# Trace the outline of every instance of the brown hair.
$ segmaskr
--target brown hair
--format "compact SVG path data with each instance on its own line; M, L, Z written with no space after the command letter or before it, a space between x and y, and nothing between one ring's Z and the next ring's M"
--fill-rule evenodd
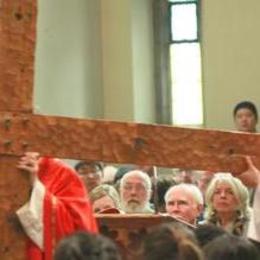
M202 252L197 245L195 237L192 231L187 228L183 225L176 223L167 224L163 224L157 227L152 230L148 234L144 241L143 250L143 254L144 260L160 260L164 259L179 260L204 260Z

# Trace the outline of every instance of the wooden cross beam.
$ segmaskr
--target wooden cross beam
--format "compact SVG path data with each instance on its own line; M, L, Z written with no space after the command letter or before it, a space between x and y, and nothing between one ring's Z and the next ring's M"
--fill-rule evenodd
M0 239L0 259L7 260L25 260L25 237L23 233L18 231L13 224L13 218L17 209L28 200L29 183L16 168L17 158L26 151L37 151L43 154L63 158L98 160L106 162L127 163L206 170L239 172L246 168L244 154L253 156L255 164L260 167L260 136L256 134L247 134L205 130L180 128L165 126L113 122L93 120L84 120L59 117L52 117L32 114L33 109L32 104L33 77L37 4L37 0L1 0L0 5L0 89L1 93L0 100L0 228L1 232Z

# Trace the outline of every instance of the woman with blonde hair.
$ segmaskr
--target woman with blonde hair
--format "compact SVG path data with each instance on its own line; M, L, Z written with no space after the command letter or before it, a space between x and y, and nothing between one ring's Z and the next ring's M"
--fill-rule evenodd
M120 213L120 200L119 195L115 188L113 186L106 184L101 184L95 188L89 193L89 197L92 204L93 210L96 213ZM113 210L113 211L110 210L114 209Z
M214 224L221 227L225 230L235 235L244 235L246 231L250 215L249 202L249 194L247 189L239 179L235 177L228 173L217 173L212 180L209 185L206 192L205 197L206 205L205 218L205 222Z

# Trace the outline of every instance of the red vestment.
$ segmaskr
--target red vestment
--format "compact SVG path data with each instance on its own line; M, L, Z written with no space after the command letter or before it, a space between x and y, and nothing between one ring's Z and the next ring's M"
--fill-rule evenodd
M43 220L42 218L43 226L43 251L31 240L29 241L28 248L28 259L33 260L51 260L53 257L54 249L58 241L62 238L76 231L86 231L96 233L97 231L97 226L95 218L93 216L91 206L87 196L87 192L82 182L73 169L67 166L62 162L58 160L49 158L42 158L40 162L38 176L39 181L44 185L45 191L43 205Z

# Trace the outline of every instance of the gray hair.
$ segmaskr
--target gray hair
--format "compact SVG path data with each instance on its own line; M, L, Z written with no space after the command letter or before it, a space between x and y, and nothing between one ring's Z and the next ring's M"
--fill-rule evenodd
M129 177L138 177L143 181L146 191L150 194L152 190L152 183L150 177L146 173L139 170L128 171L121 179L120 182L120 192L124 186L126 182Z
M182 184L175 185L169 188L166 193L164 197L166 204L169 199L170 194L175 190L178 189L182 189L186 191L192 195L192 196L195 200L197 204L203 205L203 197L202 193L199 188L195 185L194 184L180 183Z
M210 219L214 214L214 209L212 203L212 198L213 196L218 183L224 183L229 184L234 194L238 201L238 210L242 217L244 217L248 219L250 215L249 202L249 195L248 191L246 187L238 178L234 177L229 173L224 173L220 172L220 173L215 174L208 187L206 191L205 197L207 208L206 206L205 217L206 219Z

